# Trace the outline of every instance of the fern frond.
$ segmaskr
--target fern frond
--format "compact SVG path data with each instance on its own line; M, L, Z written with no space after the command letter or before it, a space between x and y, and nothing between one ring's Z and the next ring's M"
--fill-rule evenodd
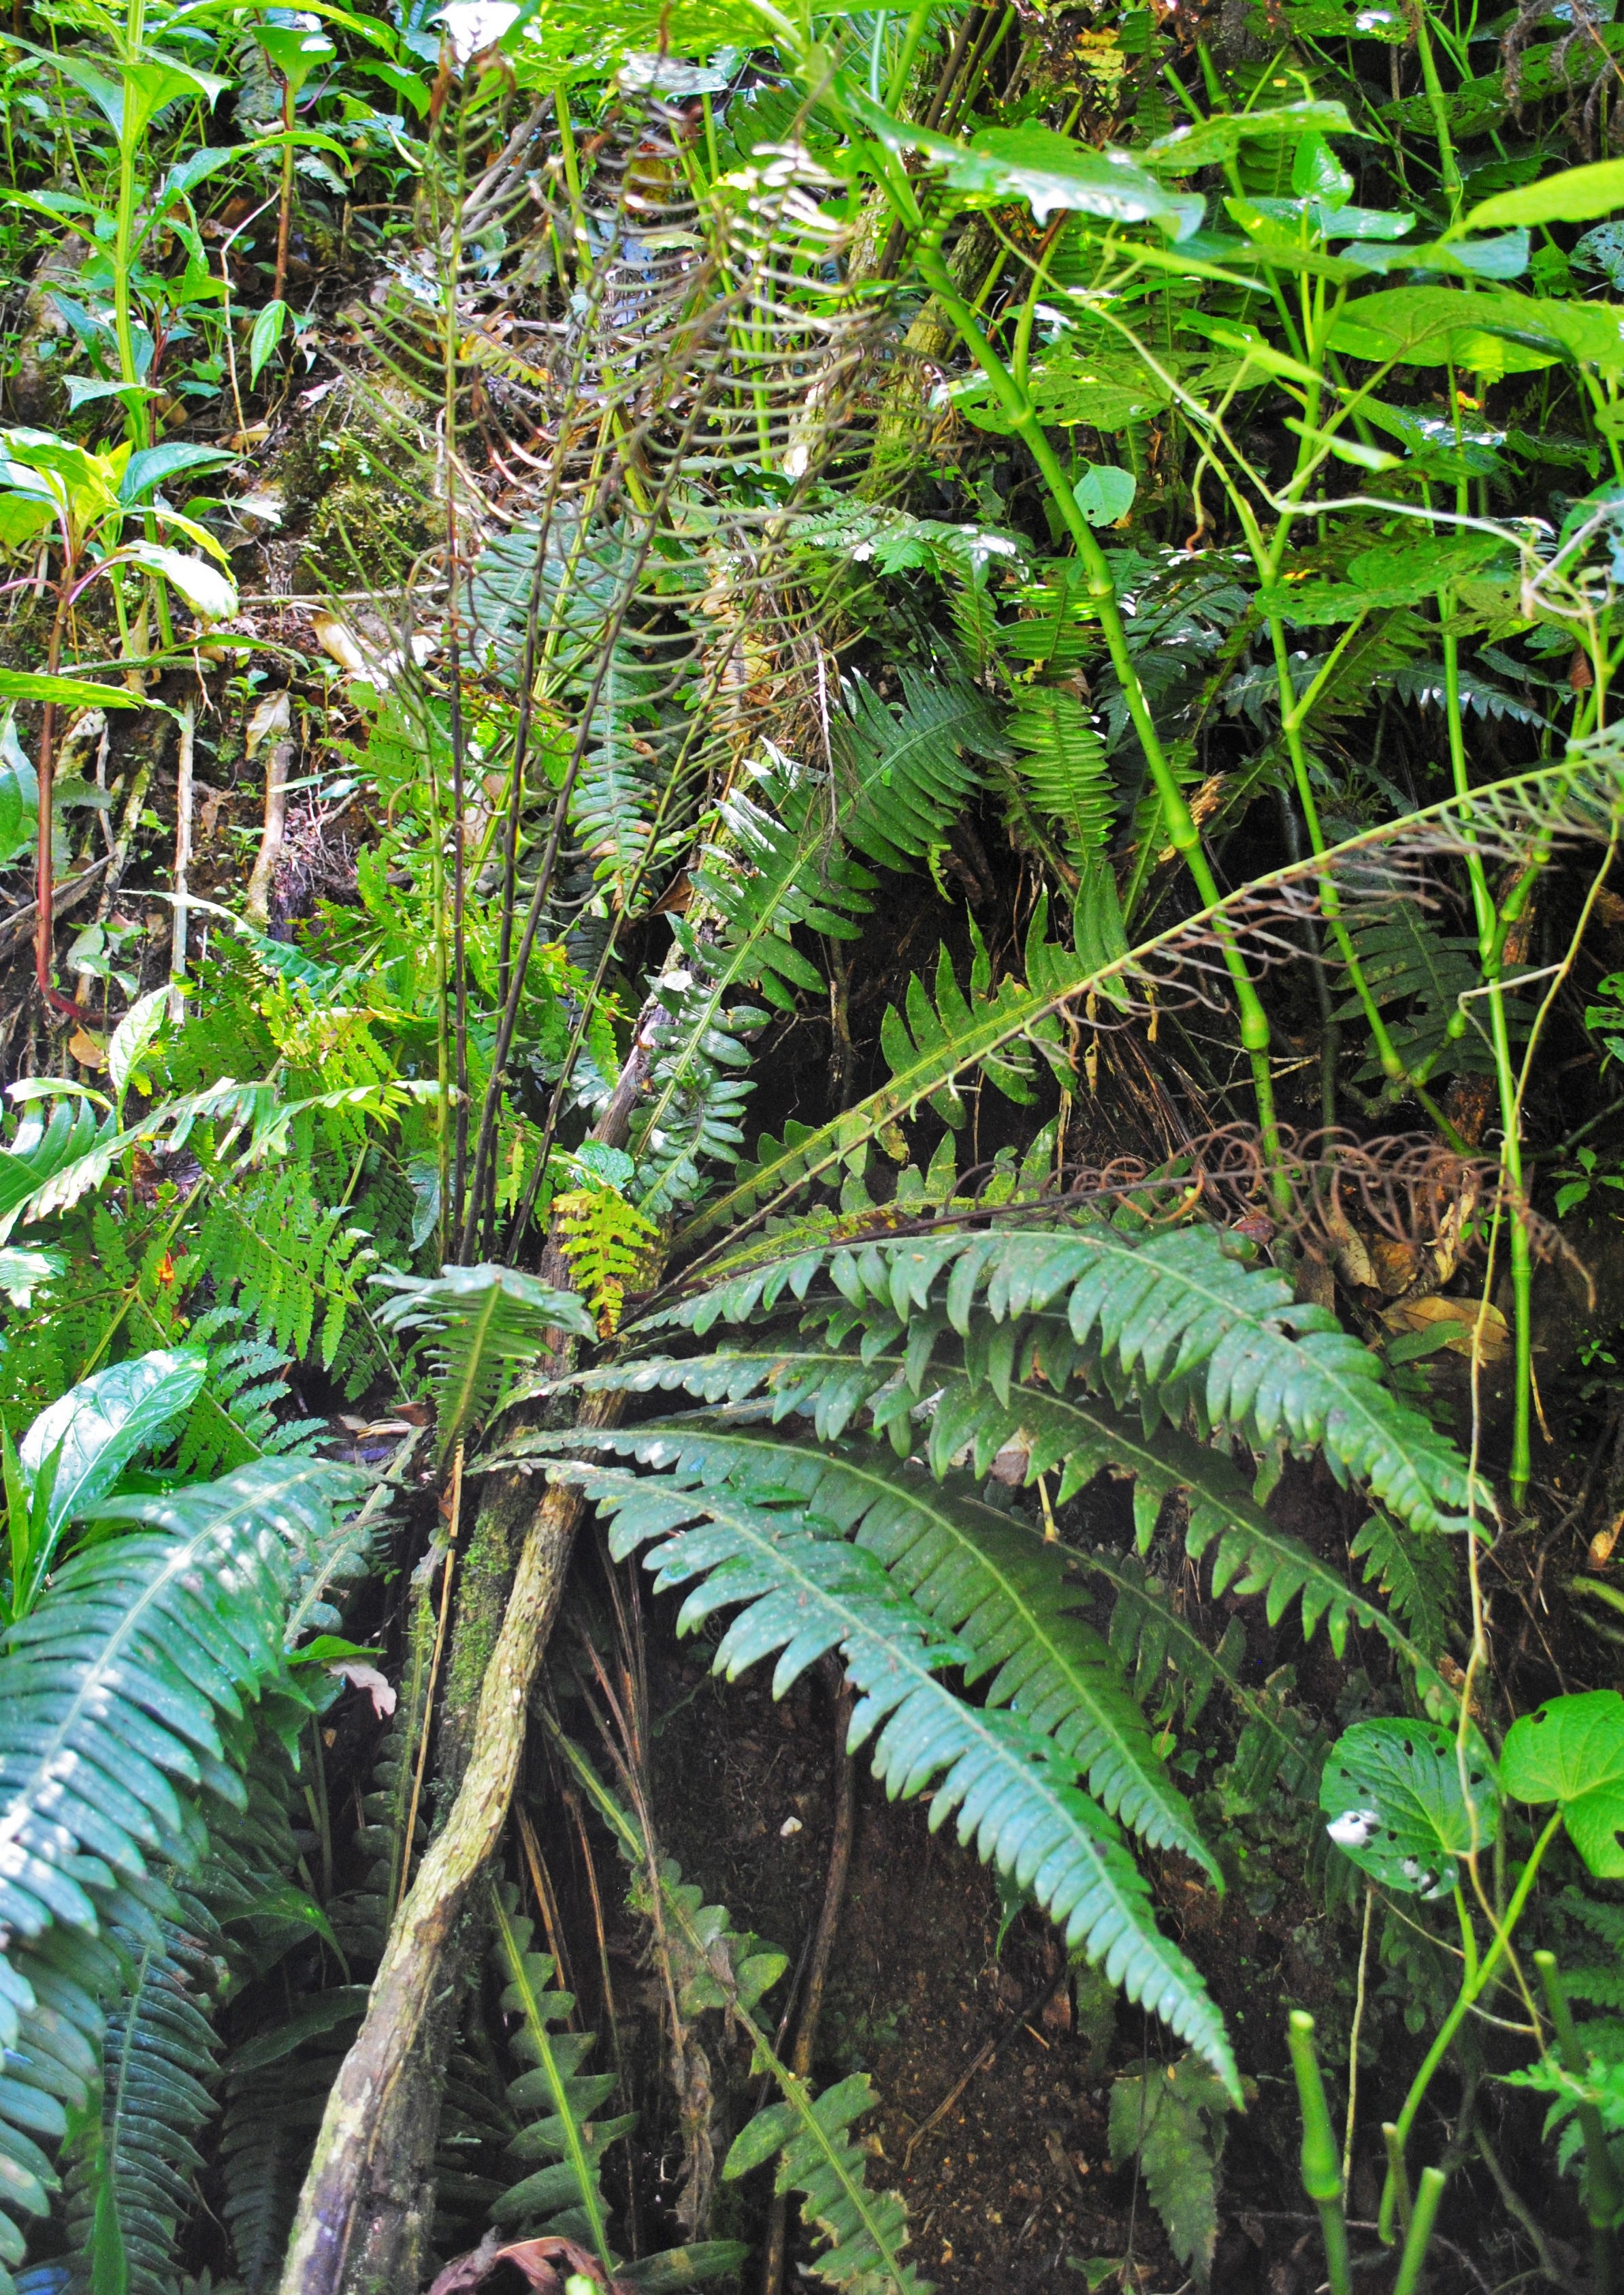
M216 2108L210 2090L219 2042L199 2001L217 1989L220 1971L207 1935L211 1923L200 1904L185 1903L186 1924L163 1920L143 1936L116 1928L111 1932L128 1961L129 1978L107 2016L101 2116L76 2144L68 2176L66 2225L77 2254L72 2285L88 2288L108 2285L108 2263L121 2258L131 2295L171 2295L176 2232L194 2206L193 2179L204 2165L194 2139Z
M822 1255L799 1254L785 1276L804 1297L821 1262L860 1319L970 1334L974 1319L979 1335L966 1366L1002 1394L1022 1345L1041 1346L1043 1375L1058 1387L1077 1369L1089 1368L1120 1402L1131 1395L1152 1424L1194 1411L1206 1426L1234 1428L1261 1450L1283 1434L1298 1450L1323 1451L1339 1481L1366 1481L1390 1510L1421 1532L1454 1530L1475 1505L1487 1512L1489 1496L1447 1436L1386 1386L1377 1358L1341 1328L1331 1311L1295 1300L1280 1273L1246 1263L1220 1233L1203 1225L1135 1236L1098 1219L1056 1229L1017 1228L833 1247ZM678 1317L696 1329L754 1314L765 1292L765 1276L755 1271L685 1304Z
M1223 1884L1187 1802L1155 1752L1150 1731L1107 1643L1074 1613L1085 1597L1067 1571L1068 1554L953 1481L943 1483L871 1446L862 1450L819 1450L765 1427L727 1425L697 1416L602 1438L649 1462L674 1467L684 1487L694 1480L781 1503L790 1497L817 1521L829 1523L876 1558L935 1629L963 1645L966 1683L987 1681L986 1702L1018 1712L1081 1774L1100 1806L1154 1847L1178 1849Z
M649 1284L660 1239L658 1227L611 1186L587 1186L555 1197L552 1207L561 1251L603 1336L612 1336L618 1328L626 1289Z
M680 1630L691 1630L721 1607L745 1603L717 1648L715 1669L730 1677L776 1650L775 1695L826 1651L838 1647L858 1695L851 1741L860 1745L877 1730L872 1767L894 1798L931 1790L933 1825L957 1810L959 1838L1033 1893L1058 1926L1135 2001L1153 2010L1232 2082L1235 2066L1221 2020L1196 1970L1154 1925L1147 1888L1111 1820L1073 1786L1070 1768L1020 1714L965 1704L939 1678L942 1667L967 1661L967 1645L942 1638L928 1615L893 1589L874 1556L812 1531L797 1510L752 1505L725 1491L693 1491L609 1469L553 1465L551 1474L577 1482L611 1518L610 1548L617 1560L659 1539L647 1562L659 1588L697 1580L681 1612Z
M515 1911L511 1887L498 1887L491 1898L498 1968L506 1980L502 2010L519 2020L510 2044L532 2068L509 2087L508 2100L521 2129L509 2148L516 2158L554 2162L528 2174L496 2203L495 2217L517 2237L549 2233L572 2237L592 2249L608 2274L615 2266L600 2180L602 2151L635 2124L635 2113L603 2119L598 2113L617 2085L615 2073L583 2074L579 2067L594 2046L593 2034L554 2031L574 2007L574 1997L556 1988L554 1960L528 1949L533 1923Z
M378 1321L394 1333L421 1333L432 1341L430 1353L436 1379L438 1447L443 1458L467 1428L483 1419L496 1403L514 1364L529 1360L543 1350L549 1332L563 1332L591 1340L598 1332L580 1299L510 1268L483 1263L476 1266L445 1265L437 1278L419 1278L391 1272L371 1278L396 1295L379 1309Z
M1379 1512L1364 1523L1349 1548L1351 1559L1364 1562L1364 1581L1375 1584L1387 1602L1405 1621L1411 1638L1434 1664L1446 1653L1456 1621L1451 1613L1459 1593L1459 1574L1453 1547L1433 1537L1416 1533Z
M906 666L900 671L904 698L895 713L861 679L853 679L847 690L851 716L835 726L837 772L856 784L855 803L837 805L846 841L867 859L900 870L939 843L981 781L975 760L998 757L1004 747L987 700L966 683L937 680Z
M307 1166L295 1161L281 1170L253 1175L244 1186L216 1190L203 1221L197 1247L223 1291L235 1291L235 1303L280 1352L298 1360L316 1347L323 1368L339 1375L349 1393L357 1393L388 1360L367 1312L366 1282L378 1257L364 1232L348 1223L345 1210L324 1207L315 1199Z
M1065 857L1077 870L1107 842L1114 818L1116 794L1102 739L1079 699L1065 690L1041 688L1024 693L1008 727L1008 738L1018 753L1016 770L1037 813L1057 829Z
M118 1964L95 1932L108 1919L144 1938L176 1909L168 1888L151 1874L151 1859L184 1871L196 1860L200 1827L192 1799L200 1785L230 1802L243 1801L230 1732L248 1700L279 1673L293 1558L331 1535L332 1508L361 1482L353 1470L308 1462L261 1462L222 1481L167 1494L107 1499L89 1512L91 1521L147 1525L80 1550L59 1568L40 1605L9 1630L0 1659L0 1842L5 1848L0 1918L12 1941L0 1964L0 2046L26 2049L42 2015L66 2018L94 2060L103 2035L102 1999L118 1992ZM0 2098L0 2263L21 2259L12 2210L43 2212L55 2177L33 2136L63 2133L58 2075L33 2085L8 2058L9 2079Z
M1204 2287L1210 2275L1218 2230L1216 2173L1225 2118L1232 2101L1204 2064L1187 2055L1166 2066L1141 2063L1119 2073L1113 2083L1108 2128L1112 2160L1119 2167L1136 2156L1144 2172L1147 2189L1180 2263L1190 2266Z

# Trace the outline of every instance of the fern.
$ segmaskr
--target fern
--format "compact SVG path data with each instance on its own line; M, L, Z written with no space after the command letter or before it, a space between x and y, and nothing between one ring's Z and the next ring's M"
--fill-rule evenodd
M331 1535L331 1508L359 1480L348 1470L314 1462L261 1462L222 1481L159 1495L104 1499L89 1515L97 1523L146 1525L81 1550L60 1567L38 1607L11 1629L0 1662L0 1758L6 1783L0 1839L9 1844L0 1909L12 1945L0 1967L0 2044L20 2054L0 2102L0 2263L21 2259L14 2211L43 2212L55 2178L34 2136L66 2132L56 2075L29 2076L25 2054L44 2014L64 2018L94 2060L103 2036L102 1998L117 1990L117 1964L94 1932L105 1922L151 1936L154 1916L174 1917L174 1897L149 1871L153 1858L184 1873L198 1860L200 1828L191 1798L200 1785L232 1801L243 1798L230 1736L244 1701L279 1673L293 1558Z
M500 1887L492 1898L497 1966L506 1981L501 2005L517 2022L509 2044L531 2068L508 2087L508 2101L521 2130L509 2147L515 2158L556 2162L529 2173L496 2203L495 2219L518 2238L547 2233L568 2236L591 2248L608 2273L615 2266L600 2180L601 2152L635 2124L635 2114L601 2119L597 2111L611 2096L617 2083L614 2073L583 2074L578 2068L595 2045L591 2033L560 2033L551 2029L568 2017L575 2000L553 1984L557 1966L551 1957L528 1950L532 1924L514 1909L515 1891Z
M1415 901L1398 901L1355 919L1350 932L1369 992L1380 1010L1405 1005L1403 1016L1389 1025L1392 1042L1410 1074L1418 1077L1493 1072L1493 1050L1481 1008L1482 977L1475 937L1445 934ZM1526 1034L1530 1017L1510 1000L1507 1017L1515 1039ZM1339 1021L1362 1017L1359 998L1351 994L1335 1010ZM1380 1077L1380 1063L1372 1058L1359 1071L1363 1082Z
M658 1588L699 1580L683 1605L679 1627L691 1631L720 1607L746 1603L720 1641L714 1663L730 1677L775 1650L774 1695L781 1695L816 1657L836 1646L858 1695L852 1743L861 1744L878 1729L872 1766L894 1798L932 1789L932 1825L958 1810L959 1837L1032 1892L1074 1945L1199 2050L1232 2082L1236 2075L1221 2020L1194 1967L1154 1927L1147 1888L1111 1821L1073 1786L1072 1768L1020 1713L970 1707L940 1680L942 1668L967 1660L966 1644L942 1637L931 1617L892 1587L875 1556L817 1531L796 1508L748 1501L728 1489L688 1489L664 1476L645 1480L614 1470L558 1466L551 1472L577 1481L611 1518L610 1551L620 1560L653 1539L661 1541L647 1559Z
M560 1249L603 1336L612 1336L618 1327L626 1290L648 1284L660 1231L650 1220L612 1186L591 1186L556 1196L552 1205Z
M1217 2169L1223 2120L1233 2101L1205 2064L1187 2055L1165 2067L1144 2062L1118 2074L1112 2087L1108 2133L1112 2160L1119 2166L1138 2158L1151 2202L1165 2226L1174 2253L1204 2287L1209 2280L1217 2236Z
M731 1185L700 1208L679 1231L673 1245L678 1249L763 1207L775 1207L926 1105L956 1127L967 1115L955 1080L973 1067L1010 1100L1028 1102L1034 1098L1032 1043L1070 1077L1063 1033L1053 1014L1068 997L1086 992L1092 976L1087 967L1046 940L1047 908L1041 901L1024 947L1028 984L1008 979L992 985L991 957L978 945L973 960L968 995L959 987L946 948L939 955L932 997L916 976L908 984L903 1014L888 1008L880 1037L892 1079L853 1108L815 1128L787 1123L782 1141L763 1135L753 1164L742 1164Z
M1035 811L1058 829L1064 853L1074 870L1081 870L1108 839L1115 813L1115 792L1102 739L1076 696L1060 689L1039 689L1024 697L1008 725L1008 736L1019 754L1016 769Z
M301 1360L315 1347L322 1367L339 1378L348 1394L358 1393L388 1361L366 1307L365 1284L377 1257L363 1230L347 1224L344 1210L323 1207L315 1200L307 1168L296 1161L282 1170L254 1176L243 1188L216 1191L203 1221L198 1248L222 1289L234 1291L236 1304L282 1354Z
M809 2266L812 2274L855 2295L930 2295L930 2289L901 2258L908 2241L906 2209L898 2193L869 2191L863 2153L846 2133L852 2120L875 2100L866 2080L843 2083L836 2104L823 2112L809 2085L785 2065L753 2011L788 1965L784 1956L734 1928L723 1907L707 1904L611 1794L579 1748L552 1726L552 1740L607 1825L633 1873L632 1903L652 1916L657 1911L681 2013L686 2019L719 2009L745 2032L752 2046L754 2064L779 2087L782 2107L766 2106L771 2140L757 2146L751 2138L761 2115L740 2133L722 2172L739 2175L790 2143L796 2147L793 2185L808 2195L808 2211L829 2247ZM727 2253L728 2242L707 2242L681 2251L709 2275L712 2252Z
M1458 1572L1450 1546L1434 1538L1418 1535L1379 1512L1366 1521L1350 1546L1351 1557L1364 1562L1364 1582L1375 1584L1392 1610L1404 1620L1411 1638L1434 1664L1445 1654L1457 1625L1453 1609L1459 1592Z
M835 727L837 772L855 785L855 802L838 804L843 835L856 851L884 867L901 870L938 845L980 782L974 760L1000 755L1003 745L986 700L966 684L934 680L909 666L901 669L903 705L895 714L862 680L853 679L848 690L851 717Z
M474 1266L445 1265L436 1278L387 1273L371 1278L396 1294L379 1311L379 1325L396 1334L421 1333L431 1341L440 1455L444 1458L461 1435L494 1409L515 1363L530 1360L542 1351L550 1331L592 1339L597 1330L579 1299L510 1268L485 1264Z
M177 1440L175 1464L183 1477L202 1479L265 1457L310 1454L317 1439L327 1432L325 1421L310 1417L279 1419L276 1413L288 1399L287 1359L274 1345L241 1331L248 1318L242 1308L225 1303L211 1308L192 1324L187 1335L190 1344L207 1350L208 1375Z
M730 1425L697 1417L605 1438L677 1471L678 1478L794 1503L871 1553L938 1632L960 1643L967 1684L988 1680L987 1703L1019 1712L1082 1776L1102 1807L1155 1847L1179 1849L1222 1884L1187 1805L1153 1751L1150 1732L1107 1644L1074 1613L1084 1594L1068 1576L1066 1552L978 1499L955 1477L943 1484L871 1446L861 1451L816 1449L766 1428Z
M200 2003L217 1988L219 1972L210 1918L200 1903L182 1899L185 1925L163 1919L141 1935L116 1927L110 1932L131 1972L106 2024L101 2114L75 2145L68 2180L66 2225L78 2258L73 2283L100 2289L123 2282L134 2295L169 2295L176 2231L193 2206L192 2178L204 2164L193 2141L216 2108L210 2092L218 2043Z
M1282 1436L1300 1450L1321 1450L1340 1481L1367 1481L1390 1511L1420 1532L1452 1530L1487 1493L1448 1437L1385 1386L1378 1360L1341 1328L1331 1311L1297 1301L1279 1273L1251 1265L1216 1230L1200 1226L1136 1235L1097 1219L1057 1229L1030 1227L865 1244L798 1254L780 1272L801 1296L825 1267L857 1318L877 1328L910 1329L916 1382L944 1327L973 1339L966 1366L1000 1396L1024 1346L1056 1390L1079 1369L1096 1378L1120 1404L1131 1395L1154 1427L1190 1412L1205 1426L1234 1428L1261 1450ZM673 1318L702 1331L719 1319L746 1320L766 1297L765 1270L739 1277L684 1303Z
M1137 1556L1098 1548L1082 1556L1087 1568L1114 1590L1108 1631L1110 1643L1125 1670L1131 1667L1135 1695L1169 1722L1177 1715L1192 1730L1215 1687L1221 1686L1226 1699L1244 1718L1235 1766L1249 1799L1255 1802L1277 1783L1288 1794L1315 1803L1324 1736L1308 1718L1285 1704L1277 1686L1256 1689L1241 1677L1247 1638L1239 1620L1231 1616L1216 1648L1207 1646Z

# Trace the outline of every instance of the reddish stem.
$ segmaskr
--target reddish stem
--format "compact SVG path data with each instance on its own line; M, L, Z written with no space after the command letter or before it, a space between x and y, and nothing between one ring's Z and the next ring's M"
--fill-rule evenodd
M36 957L37 983L46 1007L68 1017L78 1017L77 1006L55 988L52 977L53 954L53 763L56 704L47 700L43 710L37 765L37 841ZM65 563L58 592L58 603L47 651L47 673L53 676L58 674L64 627L71 597L71 561Z

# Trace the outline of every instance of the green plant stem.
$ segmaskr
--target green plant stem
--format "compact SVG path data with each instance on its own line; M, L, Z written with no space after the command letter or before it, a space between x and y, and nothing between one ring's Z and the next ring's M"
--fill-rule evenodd
M1333 2295L1352 2295L1352 2276L1342 2200L1342 2180L1335 2138L1313 2041L1314 2020L1303 2011L1292 2011L1288 2021L1288 2046L1297 2085L1302 2126L1301 2164L1302 2188L1319 2213L1326 2257L1327 2276Z
M1594 2103L1583 2103L1578 2106L1578 2119L1584 2137L1588 2172L1585 2197L1592 2232L1594 2295L1611 2295L1615 2283L1613 2226L1618 2219L1621 2197L1600 2111ZM1547 1950L1537 1950L1532 1956L1542 1984L1563 2065L1572 2079L1583 2080L1587 2064L1555 1956Z
M1531 1308L1532 1247L1523 1209L1524 1190L1518 1088L1511 1052L1503 976L1505 934L1480 851L1469 845L1466 858L1481 966L1488 991L1491 1046L1502 1122L1502 1160L1512 1203L1509 1254L1513 1302L1514 1371L1514 1426L1509 1482L1514 1503L1521 1504L1527 1490L1531 1469L1532 1334ZM1458 641L1446 619L1442 634L1451 774L1457 796L1467 801L1470 792L1460 708Z
M1413 2215L1391 2295L1417 2295L1438 2208L1446 2181L1443 2172L1431 2165L1422 2171L1415 2201Z
M1184 861L1204 907L1218 905L1221 896L1201 844L1199 831L1160 741L1145 692L1131 657L1106 554L1077 502L1029 399L959 293L940 249L939 233L926 233L919 244L918 261L924 277L990 382L1015 431L1034 459L1084 568L1089 599L1097 615L1161 804L1171 843ZM1214 927L1239 1007L1241 1040L1248 1054L1265 1155L1273 1167L1280 1162L1280 1141L1269 1057L1269 1024L1231 927L1226 923ZM1276 1191L1284 1194L1284 1179L1276 1177Z
M1379 2218L1379 2236L1391 2244L1399 2175L1402 2174L1404 2149L1426 2092L1466 2015L1481 1996L1510 1948L1512 1936L1525 1906L1545 1854L1560 1828L1563 1819L1559 1809L1541 1832L1487 1951L1474 1963L1469 1955L1462 1986L1410 2087L1390 2141L1390 2166L1382 2197ZM1463 1936L1470 1936L1470 1922L1462 1911Z

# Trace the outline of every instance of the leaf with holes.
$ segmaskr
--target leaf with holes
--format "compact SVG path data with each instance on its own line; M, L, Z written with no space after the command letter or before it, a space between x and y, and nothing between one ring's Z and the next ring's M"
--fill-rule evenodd
M1612 1689L1554 1697L1514 1725L1506 1738L1500 1762L1500 1782L1508 1796L1532 1804L1558 1803L1568 1834L1591 1872L1599 1877L1624 1877L1624 1695Z
M1384 1719L1359 1723L1343 1734L1331 1752L1321 1782L1320 1801L1331 1839L1360 1870L1397 1892L1433 1898L1448 1894L1457 1883L1455 1860L1493 1842L1498 1828L1498 1802L1492 1760L1475 1738L1468 1743L1464 1760L1454 1735L1440 1727L1409 1720Z

